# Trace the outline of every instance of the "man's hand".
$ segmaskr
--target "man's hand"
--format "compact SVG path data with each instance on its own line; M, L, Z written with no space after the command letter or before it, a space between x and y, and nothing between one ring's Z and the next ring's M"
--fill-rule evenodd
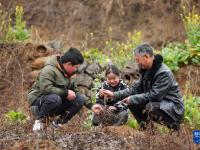
M109 106L109 110L114 111L116 111L118 109L114 106Z
M75 99L76 97L76 95L74 91L70 90L68 90L67 100L71 101Z
M96 114L100 114L100 113L103 109L101 105L97 104L94 104L91 109L92 109L92 111Z
M112 99L114 97L114 93L113 92L108 90L104 90L103 92L104 96L105 96Z
M122 100L122 102L128 105L130 105L130 97L126 97L126 98Z

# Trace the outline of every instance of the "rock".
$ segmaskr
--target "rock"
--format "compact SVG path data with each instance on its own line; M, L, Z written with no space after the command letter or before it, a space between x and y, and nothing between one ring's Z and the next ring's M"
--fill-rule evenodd
M53 55L51 55L49 56L36 58L31 64L31 68L34 69L38 69L36 70L43 68L46 62L53 57L55 56Z
M79 74L80 73L84 73L88 65L88 62L87 61L83 61L85 62L81 65L80 66L78 69Z
M85 95L86 97L91 98L92 96L92 94L91 89L90 91L87 87L83 86L79 86L78 88L80 92L81 93Z
M88 74L94 76L92 75L97 74L101 72L102 70L101 65L100 67L99 63L96 62L92 64L87 67L86 71Z
M53 51L50 47L43 45L39 45L36 47L36 51L34 56L37 58L38 57L42 57L50 55L54 52Z
M139 69L137 64L133 61L128 61L125 65L124 69L122 71L122 77L127 84L132 84L133 82L139 78Z
M89 88L92 86L93 79L91 79L93 78L86 74L80 74L76 76L75 79L74 79L78 86L83 86Z

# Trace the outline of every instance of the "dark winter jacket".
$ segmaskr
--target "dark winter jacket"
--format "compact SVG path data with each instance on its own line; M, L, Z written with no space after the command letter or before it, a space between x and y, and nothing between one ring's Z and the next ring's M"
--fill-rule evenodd
M184 107L183 98L180 92L179 86L174 77L173 74L166 65L162 63L163 59L161 55L155 55L153 64L150 70L141 70L140 73L141 77L140 77L139 81L129 88L128 89L117 92L114 93L114 97L117 98L122 99L127 97L130 96L131 101L130 108L132 104L136 107L145 107L146 104L150 102L160 102L160 109L167 113L173 119L178 122L182 120L183 119L184 111Z
M99 92L100 89L104 89L109 90L113 92L114 92L126 89L127 87L127 85L122 81L124 80L120 80L119 84L115 87L110 86L107 81L104 81L101 86L97 92L96 97L96 103L100 104L105 105L105 104L109 106L112 106L119 101L123 99L116 98L118 99L112 99L114 100L109 99L105 101L104 102L104 98L102 97L100 97Z

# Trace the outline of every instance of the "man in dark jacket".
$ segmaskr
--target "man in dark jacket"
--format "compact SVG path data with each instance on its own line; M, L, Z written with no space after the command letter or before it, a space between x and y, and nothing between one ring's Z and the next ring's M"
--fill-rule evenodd
M128 89L116 92L106 91L103 93L112 98L117 98L122 99L128 106L130 110L143 129L145 126L151 120L165 125L169 128L176 130L180 129L180 124L183 118L184 112L184 105L182 96L180 92L179 86L174 77L173 74L166 65L162 63L164 58L160 55L153 55L153 48L148 44L145 43L138 46L134 51L134 55L135 59L139 66L140 70L140 79L132 86Z
M83 63L84 59L80 51L75 48L71 48L66 52L65 52L63 56L59 57L59 56L51 58L41 71L37 79L32 88L28 94L28 99L34 114L36 115L36 120L33 126L33 131L36 132L42 130L44 125L43 122L46 117L50 116L54 116L61 115L57 120L53 121L52 125L55 127L59 127L63 124L68 122L74 115L78 113L84 104L90 109L94 111L99 108L92 105L89 100L86 101L85 97L77 91L76 85L73 81L72 77L76 72L79 66Z

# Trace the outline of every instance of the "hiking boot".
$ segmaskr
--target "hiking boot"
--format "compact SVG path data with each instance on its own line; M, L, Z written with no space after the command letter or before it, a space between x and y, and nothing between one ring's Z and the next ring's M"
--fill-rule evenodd
M41 133L39 132L43 131L44 127L44 122L43 124L41 120L35 120L34 124L33 125L33 129L32 129L34 133Z

